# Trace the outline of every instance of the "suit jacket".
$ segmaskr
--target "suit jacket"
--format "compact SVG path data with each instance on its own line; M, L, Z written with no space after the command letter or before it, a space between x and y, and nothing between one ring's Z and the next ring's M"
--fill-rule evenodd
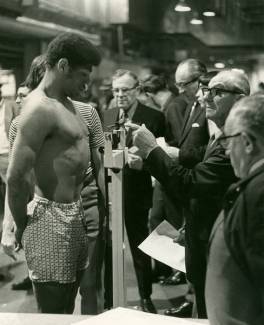
M207 241L213 224L221 208L223 197L225 192L231 183L235 182L236 180L229 158L226 157L224 148L215 140L212 146L208 146L204 156L203 161L198 164L192 169L185 168L178 164L173 162L167 154L159 147L155 148L148 156L146 163L152 175L159 180L166 190L169 195L181 200L189 205L190 200L196 200L191 202L191 209L188 208L188 216L192 221L192 228L196 232L194 236Z
M208 267L208 273L206 290L210 308L209 319L220 324L264 324L264 306L263 302L264 284L263 274L264 272L264 211L264 166L262 165L246 177L237 183L231 186L225 197L223 213L219 217L212 232L210 239L210 244L217 237L218 242L214 242L210 249L210 257ZM222 270L225 279L215 277L215 271L219 275ZM218 314L215 308L215 304L218 305L222 312ZM223 229L218 227L223 218ZM240 307L246 303L247 305L246 310ZM215 290L219 290L219 295L215 295ZM229 301L226 305L225 301L225 297Z
M179 199L184 205L184 214L186 221L186 245L188 249L186 252L186 266L188 279L193 283L201 283L205 281L206 247L212 227L221 208L224 194L227 189L236 179L229 158L226 157L224 148L216 141L212 145L207 147L203 161L197 164L194 168L190 169L184 167L172 161L168 155L159 147L155 148L148 156L146 162L151 174L163 185L166 192L176 203Z
M187 106L183 122L183 125L181 137L179 141L179 149L180 147L179 156L179 161L181 165L188 168L192 168L198 163L203 160L204 155L209 139L209 134L205 111L198 102L195 102L195 107L190 118L190 114L194 103L191 103Z
M173 95L172 95L167 103L165 108L164 111L165 115L166 127L165 139L166 141L169 145L179 147L179 141L181 137L182 126L185 113L189 101L187 97L184 93L181 94L177 96Z
M262 297L264 290L264 281L263 277L264 269L264 198L264 166L262 165L246 177L237 183L231 186L225 198L224 207L224 230L226 242L232 256L237 263L244 274L255 287L256 285L256 291L261 291Z
M135 206L146 208L150 208L152 204L152 189L151 176L146 169L139 171L131 169L126 164L124 171L124 183L125 203L131 205L132 207ZM140 124L144 123L149 130L156 136L154 137L160 137L164 136L165 130L165 118L162 112L144 105L138 101L136 109L132 118L132 122ZM119 117L119 109L115 108L105 112L103 117L109 119L108 114L113 114L112 117L113 120L117 121ZM132 137L130 133L126 136L126 144L129 149L133 144Z
M5 120L5 131L8 139L9 135L9 131L12 120L19 114L19 109L15 102L16 101L14 101L10 99L4 99L5 110L4 114Z

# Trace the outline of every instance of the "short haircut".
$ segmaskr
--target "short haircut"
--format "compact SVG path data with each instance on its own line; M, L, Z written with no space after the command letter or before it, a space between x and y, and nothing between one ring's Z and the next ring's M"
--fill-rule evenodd
M187 65L192 73L193 78L198 77L201 75L206 73L207 71L207 69L204 63L197 59L192 58L188 58L188 59L181 61L178 66L177 69L183 65Z
M250 93L250 86L248 78L244 71L243 71L239 69L231 68L233 69L228 69L220 71L212 80L213 87L220 87L225 90L232 91L248 96Z
M202 85L207 86L208 86L209 83L211 79L219 73L219 71L215 70L211 70L213 71L209 71L203 74L199 77L199 81Z
M136 74L129 70L123 69L119 69L117 70L116 70L112 77L112 80L114 80L125 75L127 75L134 79L135 83L135 86L139 85L139 80Z
M236 122L246 130L255 135L260 137L264 142L264 95L254 95L250 96L244 97L235 104L231 110L232 117L234 118Z
M43 77L46 69L46 56L44 55L40 55L36 57L32 61L29 72L24 83L24 86L28 87L30 90L34 90L39 84Z
M145 92L147 92L155 94L160 91L168 89L167 88L167 84L164 76L162 75L152 75L154 74L150 75L145 79L144 79L142 83L142 87Z
M101 60L101 56L99 52L96 48L86 37L76 33L63 33L59 35L49 43L46 53L46 61L48 65L52 68L62 58L66 58L72 68L83 66L97 66Z

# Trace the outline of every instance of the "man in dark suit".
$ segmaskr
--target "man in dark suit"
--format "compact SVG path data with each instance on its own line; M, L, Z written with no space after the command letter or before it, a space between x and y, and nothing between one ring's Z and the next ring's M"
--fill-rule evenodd
M196 99L194 103L188 105L186 112L184 117L182 130L181 135L179 142L179 154L178 152L179 163L185 167L192 168L203 159L206 147L208 143L209 139L208 120L206 119L205 104L203 98L203 88L208 87L209 82L219 71L209 71L200 76L198 80L199 83L197 92L196 93Z
M179 63L176 70L175 75L175 79L176 85L180 93L175 100L170 102L170 106L168 104L165 112L166 126L166 142L170 145L174 146L179 147L179 142L182 136L182 132L184 117L186 116L186 112L188 105L193 105L196 99L195 97L198 87L198 80L200 76L206 72L206 68L204 64L200 61L196 59L189 58Z
M205 116L205 110L201 108L200 104L196 97L198 85L202 82L207 82L207 86L212 75L202 78L206 69L205 65L201 62L195 59L189 59L181 62L176 69L175 78L176 83L181 91L181 95L177 97L171 94L166 87L166 83L162 76L151 75L143 82L143 88L148 96L161 107L165 114L167 127L169 131L166 138L167 142L174 146L178 146L180 149L179 154L182 165L190 168L202 160L205 150L205 146L208 142L209 138L207 123ZM150 217L150 224L154 229L162 220L167 219L177 230L183 225L183 211L181 202L174 203L164 191L160 183L156 181L153 196L153 205ZM181 284L185 279L183 273L175 270L169 277L159 282L165 285L168 284ZM185 309L176 310L181 314L186 313L187 307L190 314L192 306L190 302L188 308L185 303ZM179 105L185 97L184 105ZM159 268L155 271L158 275ZM177 309L173 308L173 312ZM171 310L166 311L171 313ZM178 135L180 130L180 137Z
M149 210L152 204L152 190L151 175L145 169L142 164L142 158L129 152L128 163L124 170L124 189L125 223L137 278L142 310L155 313L156 311L151 299L152 286L151 258L138 249L138 245L148 236L148 216ZM112 86L116 108L106 111L104 116L104 120L109 120L109 114L112 114L112 121L118 121L123 119L132 121L133 123L144 124L151 130L156 137L164 136L165 126L164 114L159 111L148 107L142 104L136 99L139 92L139 82L137 76L129 70L117 70L113 77ZM127 148L131 148L133 144L131 134L128 133L126 141Z
M203 98L203 89L208 87L209 82L219 71L209 71L199 77L199 83L198 90L196 94L196 100L194 104L189 104L186 110L185 117L183 123L182 135L179 144L179 149L176 156L179 160L179 164L188 168L192 168L197 164L203 160L205 152L209 139L208 120L206 119L205 108L205 104ZM190 286L185 300L179 305L165 310L165 315L177 317L189 317L192 315L193 303L189 294L192 288ZM182 234L184 230L184 226L181 232ZM180 277L178 272L178 278Z
M207 118L213 120L218 128L214 131L210 131L211 137L209 142L202 162L198 164L192 169L185 168L171 159L161 148L157 146L156 141L148 130L144 126L140 127L133 125L130 126L137 130L134 135L134 142L146 156L146 163L152 175L160 181L167 191L167 193L176 199L180 199L185 203L186 229L186 262L187 278L193 285L195 293L198 317L202 318L206 317L206 309L205 305L204 292L206 265L206 249L210 232L214 222L220 210L224 193L230 184L236 180L229 158L225 154L225 150L217 140L221 134L227 116L233 104L243 96L249 94L249 83L245 74L238 70L234 69L218 73L210 82L205 96L206 106L206 114Z
M230 187L225 199L224 208L215 223L210 239L210 247L206 279L206 303L210 324L264 324L264 282L263 278L264 268L264 151L264 96L258 95L243 98L232 109L225 124L224 135L219 139L222 143L230 157L235 173L241 180Z

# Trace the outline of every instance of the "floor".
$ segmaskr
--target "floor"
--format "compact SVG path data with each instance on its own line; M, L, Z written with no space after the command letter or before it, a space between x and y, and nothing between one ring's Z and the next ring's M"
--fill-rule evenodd
M32 291L15 291L11 290L12 283L18 282L26 276L27 272L26 264L24 258L23 251L20 252L18 260L14 262L0 250L0 274L5 274L5 280L0 282L0 312L15 312L32 313L37 312L35 300ZM153 293L152 298L156 308L157 308L159 314L163 314L164 310L178 303L183 299L182 297L186 291L186 285L170 286L162 286L158 284L153 284ZM133 308L139 308L139 298L136 283L135 274L129 249L128 248L125 256L126 270L126 279L125 281L127 289L127 305ZM80 314L80 296L78 296L76 302L75 314Z

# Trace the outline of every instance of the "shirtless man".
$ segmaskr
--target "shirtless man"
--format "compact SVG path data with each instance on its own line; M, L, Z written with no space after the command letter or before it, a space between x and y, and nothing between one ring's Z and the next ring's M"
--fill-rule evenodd
M7 184L8 202L16 224L16 239L19 246L23 245L30 274L33 281L34 291L40 312L49 313L72 313L82 271L87 267L87 242L86 231L83 220L83 211L80 200L80 194L84 177L90 158L89 149L87 140L88 130L78 111L69 97L73 98L88 85L92 66L100 64L100 55L94 46L85 38L77 34L66 33L58 36L49 44L46 54L47 67L43 79L38 87L26 98L21 117L18 132L14 144L8 169ZM34 186L35 195L28 209L26 204L30 201Z

